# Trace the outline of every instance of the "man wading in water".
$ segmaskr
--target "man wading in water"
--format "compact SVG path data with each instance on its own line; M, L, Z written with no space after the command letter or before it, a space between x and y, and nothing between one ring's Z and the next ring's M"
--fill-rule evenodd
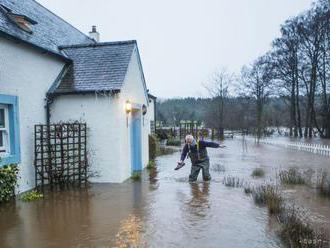
M199 174L200 169L202 169L203 180L206 181L212 180L209 171L209 158L207 152L207 147L216 148L222 148L226 147L217 143L197 140L197 142L192 135L188 135L184 138L186 143L184 147L181 155L181 159L178 163L177 167L174 169L177 170L184 166L184 161L188 153L191 160L192 167L191 168L191 173L189 176L189 182L193 182L196 181Z

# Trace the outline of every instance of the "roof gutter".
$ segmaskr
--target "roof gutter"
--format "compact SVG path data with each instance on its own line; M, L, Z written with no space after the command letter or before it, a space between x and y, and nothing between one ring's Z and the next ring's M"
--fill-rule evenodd
M52 95L54 97L62 95L84 95L86 94L107 93L115 94L120 93L120 89L114 89L110 90L95 90L77 91L68 91L58 92L50 93L50 95Z

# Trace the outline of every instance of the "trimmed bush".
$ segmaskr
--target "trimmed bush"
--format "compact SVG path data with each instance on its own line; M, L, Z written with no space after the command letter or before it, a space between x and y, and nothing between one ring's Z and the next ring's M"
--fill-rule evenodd
M175 138L171 137L173 138L169 138L167 141L166 145L171 146L181 146L181 142L180 139Z
M11 164L13 165L5 165L4 167L0 168L0 203L3 202L9 201L11 198L15 196L15 188L17 185L17 179L18 169L17 165Z
M265 173L265 171L261 168L255 168L252 173L252 175L251 173L252 177L264 177Z
M169 135L170 130L157 129L156 131L156 135L159 140L167 140L170 135L170 133Z
M149 171L150 170L156 167L156 162L154 160L150 160L147 165L146 167Z

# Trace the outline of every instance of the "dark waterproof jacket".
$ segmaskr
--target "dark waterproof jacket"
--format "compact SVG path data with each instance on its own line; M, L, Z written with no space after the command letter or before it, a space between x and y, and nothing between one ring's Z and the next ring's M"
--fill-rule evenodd
M207 152L207 147L218 148L219 146L219 144L214 142L200 141L196 141L197 144L193 146L191 145L185 144L181 156L181 160L184 161L188 153L192 163L192 165L195 165L208 159L209 159Z

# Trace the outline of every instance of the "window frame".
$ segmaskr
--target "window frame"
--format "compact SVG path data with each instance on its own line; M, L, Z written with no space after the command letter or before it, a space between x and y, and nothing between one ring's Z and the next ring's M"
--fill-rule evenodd
M20 152L20 141L19 118L19 100L17 96L7 95L0 94L0 105L5 106L8 110L8 122L7 120L8 126L8 152L1 155L0 163L0 167L10 164L16 164L20 163L21 159Z
M8 105L2 104L0 102L0 110L3 109L4 111L4 121L5 125L4 127L0 127L0 132L3 132L3 137L2 135L3 141L3 146L0 146L0 156L1 158L9 155L10 153L10 134L9 129L10 125L8 113Z

